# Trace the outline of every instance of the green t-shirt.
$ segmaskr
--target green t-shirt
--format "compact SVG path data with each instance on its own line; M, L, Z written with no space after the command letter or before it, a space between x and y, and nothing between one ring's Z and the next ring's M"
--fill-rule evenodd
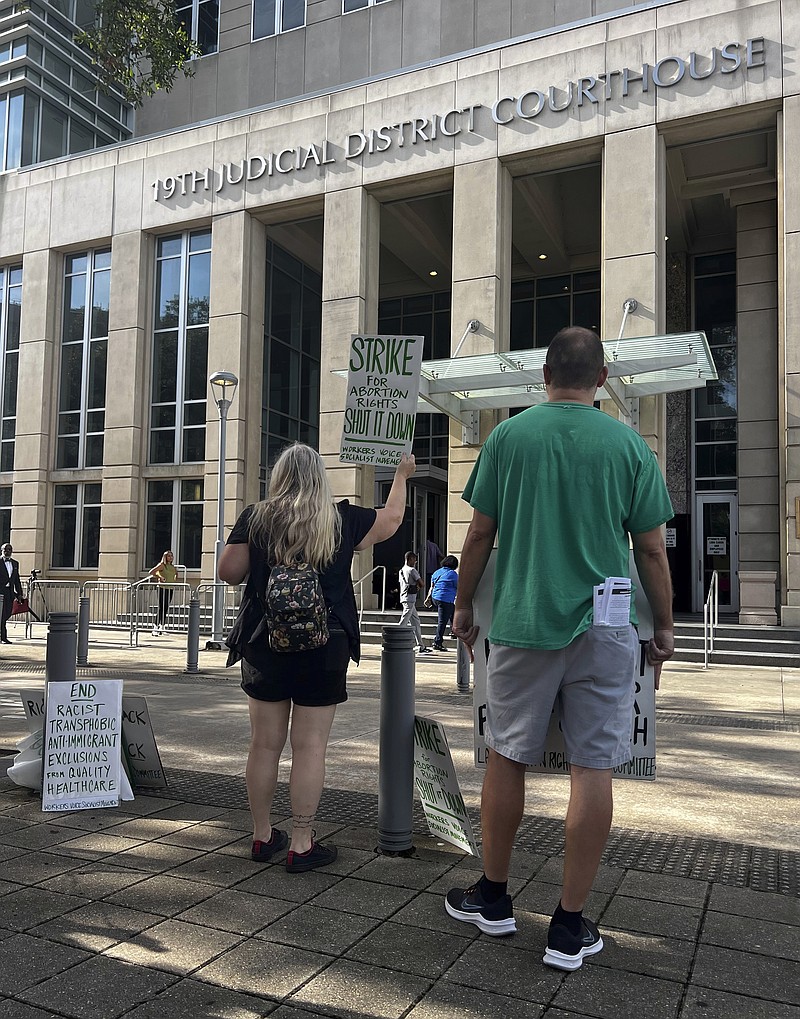
M163 583L172 584L176 582L178 574L177 568L173 564L163 563L159 565L158 575Z
M593 407L580 403L542 403L500 424L486 441L462 496L475 509L497 521L498 541L490 641L503 645L549 649L563 648L592 625L592 588L609 576L629 576L629 534L651 530L670 519L674 513L655 456L635 430Z

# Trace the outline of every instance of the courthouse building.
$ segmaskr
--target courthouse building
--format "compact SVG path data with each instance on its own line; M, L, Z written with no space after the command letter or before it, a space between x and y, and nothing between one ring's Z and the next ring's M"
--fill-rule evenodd
M590 325L608 341L674 333L705 332L719 378L698 388L641 398L638 425L662 460L676 513L669 525L677 609L697 611L716 568L723 608L763 622L800 623L800 177L800 3L788 0L375 0L198 0L179 4L179 16L203 49L193 73L134 112L117 96L100 93L70 34L85 15L82 0L0 0L0 461L0 539L10 537L25 571L35 566L50 579L137 579L171 546L193 582L212 579L219 452L218 412L207 383L212 370L233 371L240 381L227 423L226 526L265 489L274 455L290 439L317 445L329 465L335 494L369 505L384 498L391 474L339 462L348 344L353 332L424 335L426 360L542 348L564 324ZM399 553L431 536L446 550L459 552L470 512L459 496L487 433L513 407L481 410L477 420L434 412L417 416L417 463L404 534L374 558L398 567Z

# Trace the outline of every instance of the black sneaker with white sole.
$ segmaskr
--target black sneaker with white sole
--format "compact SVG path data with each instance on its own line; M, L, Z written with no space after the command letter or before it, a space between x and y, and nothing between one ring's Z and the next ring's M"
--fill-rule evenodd
M549 966L571 972L581 967L584 957L599 953L604 948L602 938L596 925L591 921L583 917L580 935L573 935L564 925L551 922L548 934L548 944L543 957L543 962Z
M507 894L491 904L485 902L479 887L476 885L465 889L459 888L450 889L445 898L445 907L448 914L455 919L476 925L482 932L494 936L500 936L514 933L516 928L511 897Z

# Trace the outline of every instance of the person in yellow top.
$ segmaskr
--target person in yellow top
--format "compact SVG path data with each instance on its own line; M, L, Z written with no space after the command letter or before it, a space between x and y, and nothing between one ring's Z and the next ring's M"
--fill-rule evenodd
M174 553L169 550L163 553L161 560L150 572L148 576L157 578L159 586L158 595L158 614L152 632L154 636L162 635L166 629L165 624L168 612L174 593L173 586L177 579L178 571L174 564Z

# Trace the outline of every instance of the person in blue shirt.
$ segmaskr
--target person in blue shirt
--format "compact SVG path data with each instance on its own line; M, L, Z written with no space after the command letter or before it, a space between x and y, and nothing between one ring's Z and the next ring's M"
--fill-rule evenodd
M444 557L440 568L432 574L428 598L437 608L438 617L436 637L432 645L433 649L441 651L446 650L443 643L445 629L448 625L452 625L458 581L456 570L459 562L455 556L449 555Z

